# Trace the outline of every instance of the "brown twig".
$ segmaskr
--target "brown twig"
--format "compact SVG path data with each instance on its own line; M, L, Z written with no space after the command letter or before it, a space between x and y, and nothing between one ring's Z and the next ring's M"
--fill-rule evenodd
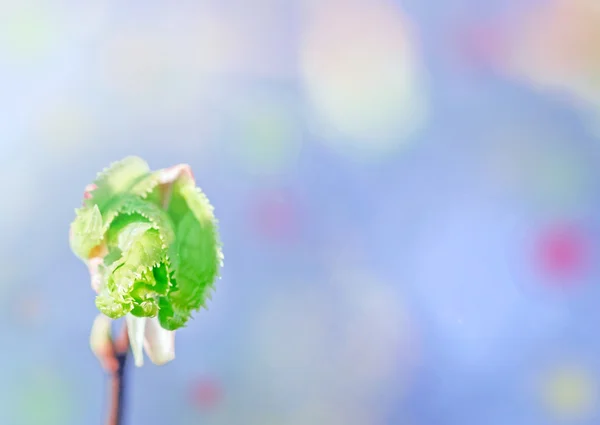
M110 353L108 353L104 362L104 367L110 375L110 399L109 412L107 420L107 425L122 425L124 399L125 381L125 373L126 361L128 356L129 346L129 340L126 326L125 325L119 337L112 342Z

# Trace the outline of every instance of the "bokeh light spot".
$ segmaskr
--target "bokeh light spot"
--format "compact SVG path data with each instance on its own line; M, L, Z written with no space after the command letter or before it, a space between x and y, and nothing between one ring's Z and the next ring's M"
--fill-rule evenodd
M33 292L29 292L18 297L14 302L12 306L14 316L13 317L17 324L27 327L31 327L39 325L43 317L44 307L44 303L42 299Z
M531 167L528 167L530 180L536 190L532 195L542 199L545 199L555 205L564 205L575 204L580 200L586 196L591 176L586 163L573 152L565 151L562 149L546 149L542 154L530 159L530 163Z
M108 87L113 89L123 96L124 100L136 106L141 106L154 99L163 87L170 68L169 66L172 56L168 37L159 38L141 30L121 30L110 38L104 41L104 45L100 48L101 69Z
M63 425L68 423L73 411L75 398L65 385L64 381L57 374L55 370L36 367L30 370L19 383L16 389L16 400L15 409L16 423L23 425Z
M336 311L342 324L338 329L339 342L336 369L348 379L357 385L348 391L358 395L371 393L376 389L391 384L392 380L397 380L394 390L398 395L409 387L419 360L420 354L418 333L412 316L393 286L379 278L369 270L346 265L342 267L333 269L332 282L336 290ZM369 287L368 293L363 289ZM356 358L362 359L357 363Z
M409 30L408 21L394 5L382 0L371 2L355 0L349 2L334 0L307 1L305 26L301 43L301 74L311 110L314 115L314 129L328 146L341 153L351 155L359 159L381 158L401 146L423 126L426 114L425 94L415 52L414 37Z
M503 46L502 34L500 30L494 28L493 24L478 23L478 24L465 27L459 30L457 37L459 59L464 63L470 66L481 67L488 67L496 64L496 62L502 58Z
M598 112L600 105L599 87L597 75L600 68L600 56L597 47L600 36L600 10L594 0L554 0L540 3L521 19L517 28L511 28L511 41L502 70L515 78L526 82L543 90L557 91L570 96L575 103L586 102L592 111Z
M540 234L536 247L536 262L542 274L552 282L571 283L582 277L588 269L590 252L590 242L583 230L574 225L566 224L561 223L546 229Z
M579 365L563 365L552 370L543 378L540 396L543 404L549 413L556 418L572 420L579 420L589 418L591 414L596 410L597 398L597 384L592 377L591 372Z
M4 46L4 51L9 53L11 58L20 60L37 58L49 51L57 42L60 27L43 3L29 2L3 2L0 6L0 46Z
M220 383L216 379L203 377L196 380L190 385L190 389L189 398L192 405L201 411L207 411L217 407L222 400L223 396L223 390Z
M557 128L520 128L511 130L500 130L500 134L493 137L483 163L483 174L487 175L492 185L517 197L527 204L532 204L543 209L563 212L577 210L589 200L592 188L593 174L591 162L569 142L556 136Z
M300 234L301 222L301 213L299 204L297 199L290 193L275 190L257 194L252 197L251 213L249 216L251 220L250 225L259 236L265 240L271 242L277 242L290 243L296 241Z
M258 175L286 173L294 166L298 159L302 145L303 139L300 117L293 99L288 99L284 96L265 94L256 95L242 101L237 105L230 127L227 131L232 141L228 146L230 154L243 169L252 174Z
M69 101L54 99L49 106L44 110L35 127L35 135L42 143L48 151L61 157L69 156L79 151L82 146L89 145L93 134L91 118L85 111L84 107L75 101Z

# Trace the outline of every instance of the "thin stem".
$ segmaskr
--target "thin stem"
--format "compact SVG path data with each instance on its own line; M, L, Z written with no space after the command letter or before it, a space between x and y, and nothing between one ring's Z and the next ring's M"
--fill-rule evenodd
M117 340L113 341L113 356L112 367L109 368L110 378L110 400L108 417L107 421L107 425L122 425L124 406L125 378L125 370L129 347L129 340L126 326Z

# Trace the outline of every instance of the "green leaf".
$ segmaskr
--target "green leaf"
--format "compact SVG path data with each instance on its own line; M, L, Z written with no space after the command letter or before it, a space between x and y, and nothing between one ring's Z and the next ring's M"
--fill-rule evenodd
M168 276L167 269L167 249L160 237L158 230L154 228L147 222L133 222L122 228L117 239L117 247L121 254L120 259L114 260L109 269L106 291L97 297L97 305L103 312L107 311L113 317L120 314L131 313L139 317L155 317L158 313L158 296L167 292L169 288L169 281L164 279ZM110 302L104 298L111 298L114 302ZM159 277L160 281L156 280L155 276Z
M187 304L193 309L197 309L202 306L207 291L211 289L218 274L219 265L221 261L216 226L212 221L199 221L191 211L181 222L177 231L177 242L178 266L175 276L179 290L172 295L179 305Z
M159 184L159 172L152 172L141 177L136 180L128 189L127 193L138 196L143 199L147 198Z
M166 263L162 263L143 275L141 279L135 282L131 295L134 301L134 307L132 314L138 317L156 317L159 311L159 300L160 296L165 294L169 291L170 285L166 271L167 268Z
M157 294L164 295L168 293L172 286L168 271L168 262L165 262L152 269L152 273L154 280L154 284L153 289Z
M117 211L124 211L128 213L116 216L109 228L107 240L109 251L105 263L108 267L107 292L102 296L120 300L113 304L99 296L97 303L100 307L114 318L116 315L130 313L138 317L155 317L158 313L159 307L158 298L168 293L170 286L168 267L167 247L164 243L164 238L158 228L159 224L162 220L154 215L167 215L164 211L150 208L153 212L142 215L139 211L146 209L145 205L136 208L130 198L126 204L128 208L118 208ZM166 221L162 226L164 230L173 232L167 216ZM145 216L152 217L151 221Z
M112 265L118 260L122 257L122 252L118 247L114 246L109 246L109 250L107 255L104 258L104 266L108 267Z
M153 298L149 298L144 300L136 300L134 303L134 307L131 312L134 316L139 317L156 317L159 311L159 305L157 300Z
M197 188L190 184L175 184L172 201L176 202L175 206L170 210L174 216L172 221L177 222L176 240L171 250L175 274L174 278L175 284L166 300L161 298L159 318L161 325L167 329L172 330L183 326L191 316L192 312L204 306L217 277L222 260L222 256L216 221L213 214L213 208L204 194Z
M113 319L117 319L124 316L133 309L133 302L130 298L122 297L117 297L113 292L109 291L108 287L104 287L96 297L95 303L97 308L105 315Z
M102 241L104 234L102 217L98 206L94 205L93 207L86 207L76 210L76 217L71 226L70 244L73 251L80 259L87 260L89 257L90 251Z
M97 308L108 317L115 319L131 313L128 317L158 317L157 323L165 329L172 330L183 327L195 311L204 306L209 299L223 259L216 220L209 200L195 185L190 173L184 173L172 183L159 184L163 171L151 172L146 162L137 157L128 157L113 164L98 175L90 197L84 201L84 207L79 210L71 228L71 248L81 258L86 260L94 248L101 244L106 247L101 276L102 280L96 300Z
M92 193L92 197L84 201L87 206L96 205L103 211L113 201L115 196L124 193L129 193L129 189L150 173L150 169L147 163L139 157L130 156L112 164L104 170L98 174L94 182L95 188Z
M161 297L159 300L159 312L158 317L161 327L167 330L176 330L184 327L191 317L191 310L186 308L181 309L174 305L172 303L167 297Z
M164 244L168 245L174 241L175 235L172 222L167 213L157 205L130 194L126 194L116 197L109 208L103 214L104 226L108 234L108 239L114 239L114 235L119 233L122 227L126 226L130 221L143 221L151 223L153 228L157 229L160 237ZM129 215L134 217L128 218L120 217ZM113 222L116 226L113 230Z

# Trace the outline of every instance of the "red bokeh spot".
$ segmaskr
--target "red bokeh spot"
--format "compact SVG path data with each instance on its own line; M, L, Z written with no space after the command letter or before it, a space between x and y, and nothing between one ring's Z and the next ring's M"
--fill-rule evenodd
M262 237L271 241L284 242L293 242L299 233L299 214L296 201L288 194L280 192L271 192L257 196L251 215L253 228Z
M38 325L42 322L43 314L43 303L40 297L28 293L18 298L13 304L12 309L13 307L14 318L18 323L20 325L29 327Z
M590 246L588 235L581 229L575 226L567 225L561 225L546 230L541 236L538 242L537 249L537 260L542 273L548 278L562 281L576 279L583 277L587 271L589 266Z
M219 404L223 397L223 392L221 386L218 381L208 378L203 378L197 380L191 384L190 393L190 402L197 408L202 411L213 409Z
M487 25L484 24L480 25L467 27L459 30L457 37L458 50L459 58L463 64L472 67L488 67L496 65L499 60L501 60L504 53L504 43L500 29L495 28L493 24Z

